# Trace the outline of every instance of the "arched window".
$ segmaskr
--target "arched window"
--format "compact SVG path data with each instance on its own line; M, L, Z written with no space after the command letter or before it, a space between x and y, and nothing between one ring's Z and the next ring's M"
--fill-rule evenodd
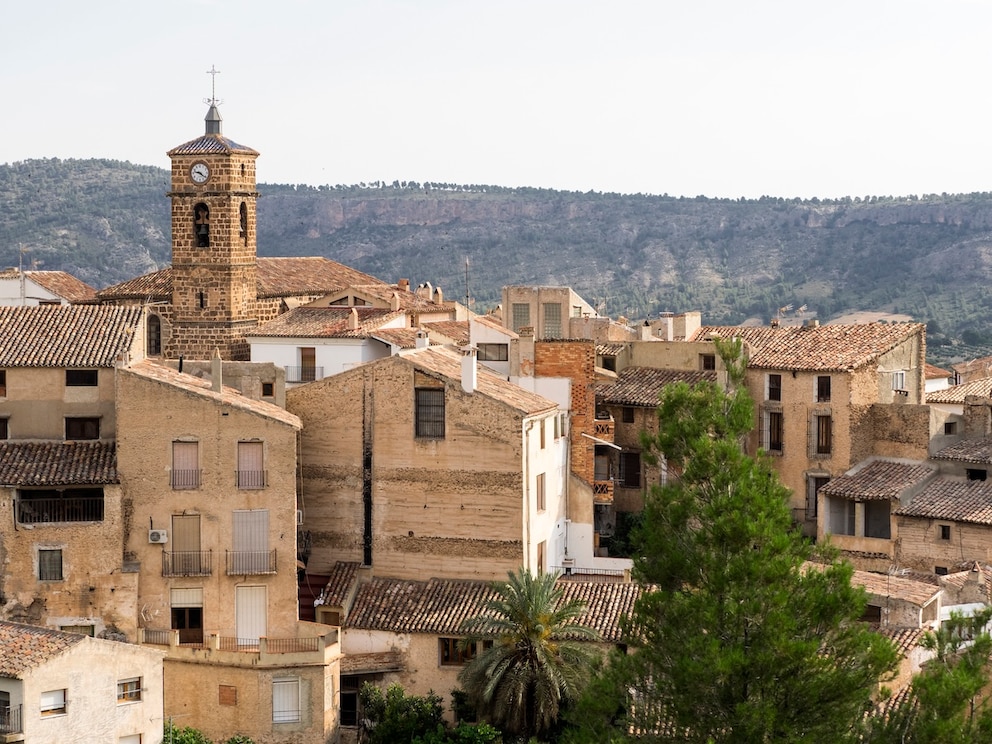
M200 248L208 248L210 238L209 225L210 221L209 208L206 204L201 202L194 205L194 231L196 246Z
M147 355L154 356L162 354L161 345L161 319L156 315L149 315L147 322Z
M240 236L244 239L245 245L247 245L248 233L248 210L246 202L241 202L240 207Z

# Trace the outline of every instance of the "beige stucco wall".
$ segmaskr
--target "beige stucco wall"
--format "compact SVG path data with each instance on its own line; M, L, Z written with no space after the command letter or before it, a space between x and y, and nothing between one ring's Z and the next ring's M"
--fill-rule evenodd
M22 722L26 741L32 744L63 744L76 741L97 742L116 742L120 737L141 733L143 741L160 742L163 723L163 691L162 652L131 644L85 638L50 661L26 674L23 680L23 698L18 702L11 696L12 704L22 703ZM40 716L40 702L42 692L66 689L66 711L64 715ZM141 676L142 697L140 701L117 704L117 681Z
M287 409L301 417L304 427L301 446L305 526L313 536L312 572L327 571L337 560L364 561L363 457L369 456L372 562L378 575L423 579L434 576L498 579L535 557L525 532L528 494L524 488L545 468L548 499L546 514L532 520L530 539L534 545L562 515L552 488L563 480L543 458L564 455L547 428L545 455L536 454L525 464L524 430L527 423L520 412L479 393L464 393L460 381L425 375L401 357L393 357L287 391ZM414 389L419 386L444 386L446 427L444 439L419 439L414 436Z
M211 393L197 394L126 371L120 372L118 388L118 420L125 435L118 441L118 465L130 511L125 549L129 558L140 562L139 602L142 626L161 629L170 627L170 589L200 587L203 591L203 622L205 631L233 637L236 627L234 594L236 586L264 586L267 594L267 634L291 636L296 620L296 426L230 405ZM277 550L277 573L245 576L226 575L225 551L233 549L233 511L268 509L269 513L269 549ZM172 547L148 543L149 528L172 530L172 515L200 514L201 550L212 550L212 574L204 577L163 577L162 553ZM198 441L202 477L200 489L171 490L172 443L176 440ZM263 441L267 487L258 490L236 488L237 442L247 440Z
M65 436L65 417L100 417L100 438L106 440L115 438L114 369L98 369L98 385L94 387L66 387L66 370L62 368L39 368L15 367L6 370L6 397L1 399L3 415L7 417L10 440L33 439L64 440Z
M0 596L5 600L0 610L4 619L51 626L93 625L95 635L109 629L124 632L130 640L135 640L137 625L137 574L123 571L123 537L127 515L120 485L106 485L104 489L104 519L100 522L16 524L13 517L15 489L0 488L0 509L11 517L0 522ZM38 549L62 549L63 581L39 581L38 576Z

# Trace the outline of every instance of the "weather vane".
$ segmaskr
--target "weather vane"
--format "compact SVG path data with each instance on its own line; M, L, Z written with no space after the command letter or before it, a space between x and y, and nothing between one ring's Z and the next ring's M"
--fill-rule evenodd
M204 103L211 105L218 105L223 102L216 98L216 75L222 72L215 69L215 65L212 65L211 69L205 72L212 76L212 96L208 99L204 99Z

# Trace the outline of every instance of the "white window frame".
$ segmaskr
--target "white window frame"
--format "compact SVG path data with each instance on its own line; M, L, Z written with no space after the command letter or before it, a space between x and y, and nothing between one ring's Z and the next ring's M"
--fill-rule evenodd
M895 391L899 391L906 390L905 383L906 385L906 372L901 370L892 372L892 389Z
M302 717L300 679L299 677L277 677L272 680L272 723L299 723ZM295 710L286 703L292 704L295 696Z
M49 717L67 714L67 692L66 688L47 691L41 693L40 708L40 713L42 717Z

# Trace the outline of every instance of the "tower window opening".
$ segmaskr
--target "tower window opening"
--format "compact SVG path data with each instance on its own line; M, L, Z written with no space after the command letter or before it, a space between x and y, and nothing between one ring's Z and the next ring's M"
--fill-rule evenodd
M199 248L208 248L210 239L209 221L210 223L209 208L205 203L199 203L194 206L194 230L196 245Z
M206 309L206 296L204 291L200 290L198 293L198 305L200 309Z

